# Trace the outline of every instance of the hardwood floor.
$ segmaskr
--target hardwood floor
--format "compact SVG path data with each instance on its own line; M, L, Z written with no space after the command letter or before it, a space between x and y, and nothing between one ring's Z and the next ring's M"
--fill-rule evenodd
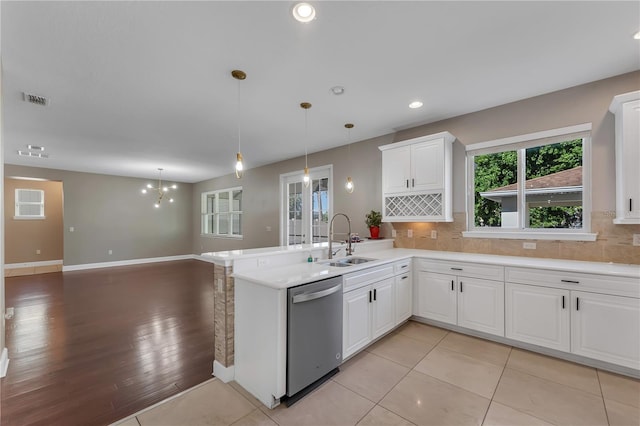
M5 306L15 308L15 317L6 322L6 340L10 361L8 373L1 383L2 425L102 425L118 420L179 392L211 378L214 355L213 296L213 265L195 260L187 260L152 264L5 278Z

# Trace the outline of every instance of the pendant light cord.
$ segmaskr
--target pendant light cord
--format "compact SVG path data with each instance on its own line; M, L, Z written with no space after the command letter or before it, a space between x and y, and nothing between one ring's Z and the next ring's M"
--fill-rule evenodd
M308 154L308 109L305 109L305 168L308 168L308 164L307 160Z
M240 114L241 88L241 80L238 80L237 99L237 124L238 146L238 152L241 153L241 127L240 125L241 121Z

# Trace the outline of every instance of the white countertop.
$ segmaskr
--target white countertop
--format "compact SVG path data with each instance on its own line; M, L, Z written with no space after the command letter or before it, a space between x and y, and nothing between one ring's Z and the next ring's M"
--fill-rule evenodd
M376 251L368 251L360 256L356 255L353 257L363 257L377 259L373 261L348 267L331 267L324 261L313 263L301 263L273 268L261 268L235 273L233 277L278 289L283 289L327 278L346 274L393 261L409 258L416 258L471 262L517 267L538 268L577 273L585 273L637 278L640 286L640 265L630 265L596 262L533 258L452 252L434 251L414 249L402 249L398 248Z

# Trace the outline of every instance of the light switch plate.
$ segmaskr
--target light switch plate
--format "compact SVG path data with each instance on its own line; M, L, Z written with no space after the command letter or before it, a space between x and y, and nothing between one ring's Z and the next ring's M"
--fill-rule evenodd
M633 246L640 246L640 234L633 234Z
M391 233L393 238L397 237L397 231L394 229L393 228Z
M432 230L431 233L431 239L437 239L437 230Z
M534 250L536 249L536 243L534 242L523 242L523 249L527 249Z
M413 238L413 231L412 229L408 229L407 232L407 237L409 238Z

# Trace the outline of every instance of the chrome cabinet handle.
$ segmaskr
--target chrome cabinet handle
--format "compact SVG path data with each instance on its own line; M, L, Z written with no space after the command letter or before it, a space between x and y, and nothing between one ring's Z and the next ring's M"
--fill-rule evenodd
M561 279L561 282L566 283L578 284L580 283L579 281L571 280Z
M563 294L562 299L562 309L565 309L565 297Z
M462 271L463 269L464 268L460 268L452 267L449 269L457 271Z

